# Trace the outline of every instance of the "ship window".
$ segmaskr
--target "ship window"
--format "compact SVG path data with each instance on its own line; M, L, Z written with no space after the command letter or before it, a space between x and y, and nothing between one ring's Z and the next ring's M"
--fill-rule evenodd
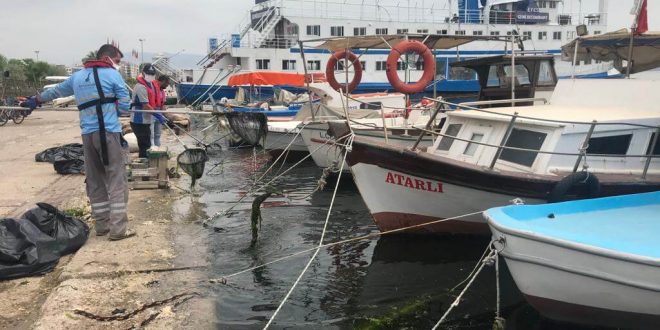
M404 34L408 33L408 29L397 29L397 34Z
M342 26L332 26L331 29L331 36L344 36L344 27Z
M320 70L321 66L320 61L318 60L308 60L307 63L307 69L309 70L313 70L317 71Z
M469 143L466 147L464 153L462 154L469 156L473 156L479 146L478 144L473 143ZM481 142L484 136L484 134L480 133L473 133L470 139L472 141L477 142Z
M397 69L398 71L402 71L407 69L407 64L401 61L398 61L397 64Z
M376 71L386 71L386 67L387 67L386 61L376 61Z
M378 28L375 30L375 34L378 35L387 35L388 33L388 28ZM407 33L407 30L406 31Z
M417 33L424 34L428 34L428 29L417 29Z
M282 60L282 70L296 70L296 60Z
M515 81L517 86L522 85L529 85L530 83L529 77L529 73L527 69L524 65L518 64L515 67L515 71L516 77ZM504 66L504 70L506 77L504 83L510 82L512 73L510 65Z
M660 138L656 143L655 147L652 154L655 155L660 155ZM650 138L649 143L647 147L646 154L650 154L649 153L651 150L652 143L656 133L652 133L652 134Z
M270 60L268 59L257 59L256 62L256 69L259 70L269 70L270 68Z
M530 31L523 31L523 40L531 40L532 38L532 32Z
M493 36L499 36L500 34L500 32L498 31L490 31L490 35Z
M380 110L382 107L382 103L380 102L371 102L367 103L360 103L360 109L376 110Z
M306 28L306 34L309 36L320 36L320 25L307 25Z
M344 60L342 59L340 60L338 60L334 67L334 71L344 71Z
M545 60L547 61L542 61L540 64L538 83L539 86L554 86L556 82L554 76L552 72L552 66L550 62L550 61Z
M476 79L476 72L472 69L464 67L455 67L449 66L449 75L448 79L453 80L472 80ZM458 60L455 58L450 58L447 60L451 63ZM465 60L469 58L462 59Z
M367 70L366 61L360 61L360 62L362 69L363 72Z
M557 2L551 1L549 3L549 8L557 8Z
M473 30L473 35L478 36L479 36L483 35L483 31L479 30L475 30L474 32Z
M601 31L597 30L595 30L593 34L596 35L602 34L601 33Z
M456 30L455 33L455 35L465 35L466 33L466 31L464 30Z
M540 150L546 138L547 134L539 132L528 130L514 128L505 145L505 146L525 149ZM524 166L531 167L539 153L534 152L508 149L503 149L501 154L500 159Z
M437 58L436 61L436 79L443 79L446 77L447 73L446 67L447 59L445 58Z
M562 32L560 31L556 31L554 32L553 33L553 40L561 40L561 36Z
M632 137L632 134L626 134L624 135L619 135L600 137L593 137L589 139L588 143L587 154L597 154L620 155L625 155L629 148Z
M545 31L542 31L538 32L538 40L547 40L547 32Z
M438 29L437 34L442 35L446 35L448 34L448 30L444 29L440 30L439 31Z
M366 35L366 27L356 27L355 26L353 35L356 36L362 36Z
M444 134L448 136L443 136L439 144L437 149L443 151L448 151L451 147L455 139L451 138L457 136L462 126L462 124L449 124L446 129L444 133Z

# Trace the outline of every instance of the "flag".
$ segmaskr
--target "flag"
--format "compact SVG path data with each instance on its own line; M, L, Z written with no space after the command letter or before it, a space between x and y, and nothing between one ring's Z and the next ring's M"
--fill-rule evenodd
M632 15L635 15L635 20L633 24L634 34L641 34L648 31L648 25L647 4L647 0L635 0L635 2L631 12Z

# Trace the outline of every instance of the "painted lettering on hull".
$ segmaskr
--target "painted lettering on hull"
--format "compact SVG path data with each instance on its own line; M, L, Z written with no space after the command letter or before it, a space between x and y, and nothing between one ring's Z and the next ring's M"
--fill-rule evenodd
M432 181L419 179L396 173L387 172L385 182L391 184L402 186L412 189L433 192L443 193L443 186L441 182L434 182Z

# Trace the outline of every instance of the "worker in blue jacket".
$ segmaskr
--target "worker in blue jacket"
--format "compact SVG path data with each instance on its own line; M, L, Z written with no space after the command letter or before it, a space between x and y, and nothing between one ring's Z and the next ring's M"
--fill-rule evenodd
M109 234L109 240L121 240L135 235L134 231L128 229L127 204L128 194L126 173L121 141L122 137L122 128L119 120L118 111L129 111L130 101L129 91L118 69L123 55L117 47L106 43L98 50L96 59L85 62L84 69L75 73L62 83L28 99L22 105L33 110L42 103L58 98L74 95L78 107L84 154L87 195L90 200L95 226L96 235L101 236Z

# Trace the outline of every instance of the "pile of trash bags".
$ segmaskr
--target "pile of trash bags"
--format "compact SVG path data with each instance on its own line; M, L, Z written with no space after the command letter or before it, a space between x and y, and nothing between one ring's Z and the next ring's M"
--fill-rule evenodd
M59 174L84 174L84 162L83 145L79 143L73 143L47 149L35 155L35 161L40 162L48 162L53 164L55 171Z
M53 270L56 266L61 256L75 252L87 241L90 229L82 220L66 215L52 205L45 203L37 203L37 207L29 210L19 219L8 218L0 219L0 280L45 274Z

